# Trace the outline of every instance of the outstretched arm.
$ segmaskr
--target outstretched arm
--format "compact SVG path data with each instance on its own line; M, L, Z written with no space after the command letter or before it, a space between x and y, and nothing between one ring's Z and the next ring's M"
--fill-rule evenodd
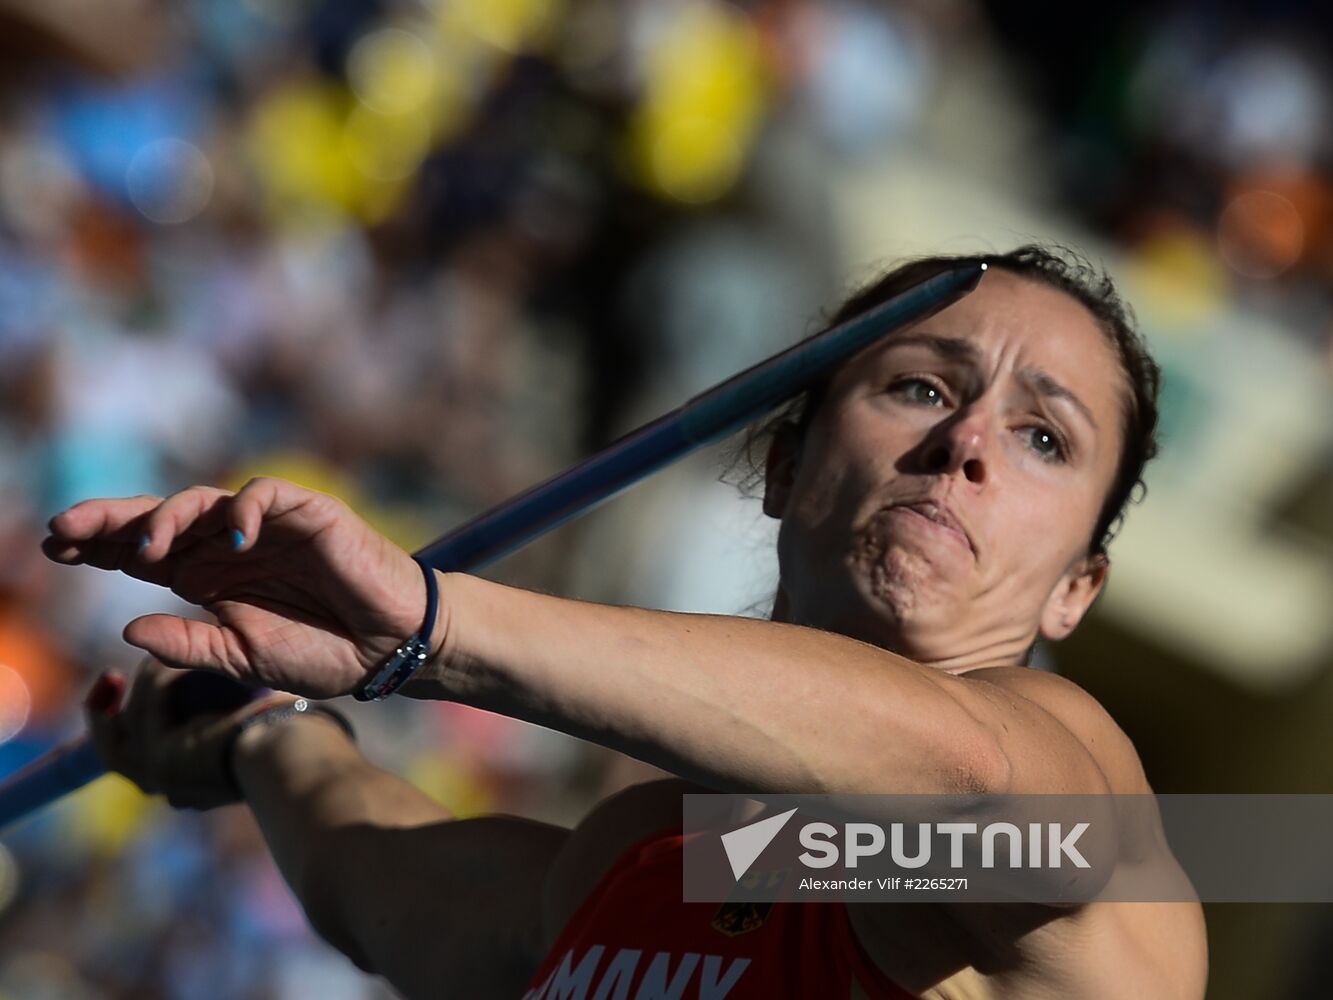
M953 676L847 636L797 625L717 615L675 613L570 600L514 588L464 574L446 574L440 582L447 619L443 649L402 691L413 697L450 699L560 729L637 756L683 777L723 789L849 793L1105 792L1107 776L1063 716L1096 709L1092 699L1064 681L1078 704L1058 717L1033 698L985 677ZM1100 712L1102 728L1115 726Z
M543 916L548 869L569 835L565 829L503 816L458 820L411 785L369 763L341 727L324 713L280 713L297 700L280 694L226 714L201 716L180 724L171 716L169 691L182 673L148 660L140 670L122 711L119 679L105 674L89 700L89 723L99 752L107 764L150 793L163 792L173 805L206 808L241 800L250 806L280 870L316 931L364 970L382 975L409 998L518 996L554 937Z
M507 587L462 574L443 575L430 672L412 687L419 696L449 698L548 725L634 754L675 773L719 788L817 792L1106 792L1102 758L1039 700L989 679L950 675L851 638L797 625L712 615L690 615L577 602ZM126 639L173 665L218 670L243 680L322 697L355 691L422 622L426 588L413 561L334 499L279 481L260 478L235 494L197 487L169 497L87 501L55 517L45 549L54 560L118 569L151 580L216 613L216 625L157 614L127 626ZM1083 709L1095 715L1095 701L1082 695Z

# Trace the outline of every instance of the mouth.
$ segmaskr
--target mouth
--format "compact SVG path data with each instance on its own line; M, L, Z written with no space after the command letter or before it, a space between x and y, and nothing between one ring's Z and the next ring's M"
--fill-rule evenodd
M975 555L975 546L968 532L951 508L947 505L935 500L919 500L894 505L893 509L902 510L923 520L959 542Z

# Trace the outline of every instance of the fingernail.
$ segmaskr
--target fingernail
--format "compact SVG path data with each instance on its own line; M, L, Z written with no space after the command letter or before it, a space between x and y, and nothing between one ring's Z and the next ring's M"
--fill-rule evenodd
M98 678L85 700L86 707L92 712L101 715L113 714L112 709L117 707L126 682L119 675L104 671Z
M138 548L139 553L142 554L149 546L151 542L151 539L149 535L145 533L140 538Z
M104 709L110 690L107 676L104 672L98 676L93 686L85 697L85 707L91 711L100 713Z
M231 538L232 546L233 550L238 550L245 544L245 534L239 529L234 529Z

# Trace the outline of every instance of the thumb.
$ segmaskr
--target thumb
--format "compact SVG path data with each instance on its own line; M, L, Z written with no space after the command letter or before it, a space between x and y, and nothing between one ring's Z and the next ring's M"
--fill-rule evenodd
M127 643L143 650L163 663L176 668L212 670L238 678L237 664L228 653L228 641L222 628L214 624L163 614L153 614L134 619L124 628L123 637Z

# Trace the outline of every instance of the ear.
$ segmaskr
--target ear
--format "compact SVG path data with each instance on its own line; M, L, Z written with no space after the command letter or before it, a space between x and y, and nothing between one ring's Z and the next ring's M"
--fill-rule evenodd
M800 456L800 440L796 425L790 421L785 421L777 428L770 443L764 466L765 486L763 501L763 512L768 516L779 520L783 517L790 497Z
M1047 600L1040 622L1040 636L1050 641L1058 641L1068 636L1081 621L1106 582L1110 567L1109 559L1103 552L1082 557L1063 575Z

